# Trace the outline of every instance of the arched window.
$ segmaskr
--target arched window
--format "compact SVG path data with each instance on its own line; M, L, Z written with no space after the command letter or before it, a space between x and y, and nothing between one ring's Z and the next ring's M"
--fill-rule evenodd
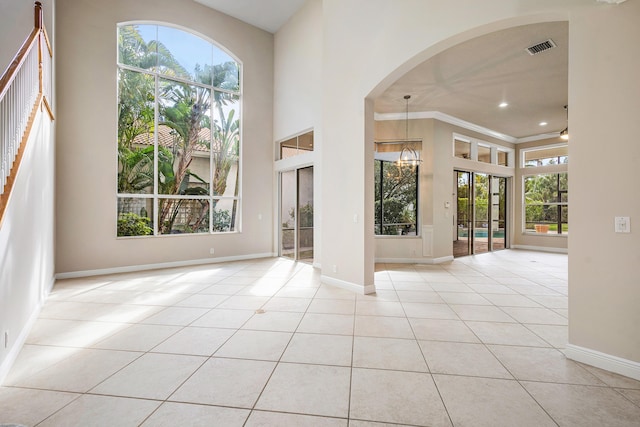
M117 183L118 205L117 236L137 236L238 231L240 195L240 133L241 71L240 64L218 46L193 34L173 27L151 24L127 24L118 25L118 178Z

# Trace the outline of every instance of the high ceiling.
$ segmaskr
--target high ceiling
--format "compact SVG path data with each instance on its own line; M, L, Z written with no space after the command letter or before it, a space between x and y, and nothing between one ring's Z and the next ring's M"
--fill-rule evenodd
M255 26L269 32L274 33L304 4L306 0L193 0L195 1Z
M515 27L476 38L453 47L435 56L411 70L385 91L375 102L375 113L404 113L406 108L404 95L411 95L409 106L410 112L439 112L514 138L524 138L562 131L567 125L567 113L563 108L568 102L568 22L553 22ZM305 0L194 0L198 2L270 32L275 32L304 4ZM532 56L524 49L551 38L557 47ZM509 104L505 109L498 106L503 101ZM546 122L547 126L540 126L540 122Z
M565 21L516 27L489 34L457 45L433 57L407 73L386 90L375 102L375 112L380 113L402 113L406 111L405 95L410 95L409 112L427 112L436 111L517 138L521 138L562 131L567 125L567 114L564 108L568 101L568 25ZM532 56L524 49L551 38L557 47ZM503 101L509 104L505 109L498 106ZM547 126L540 126L540 122L547 122Z

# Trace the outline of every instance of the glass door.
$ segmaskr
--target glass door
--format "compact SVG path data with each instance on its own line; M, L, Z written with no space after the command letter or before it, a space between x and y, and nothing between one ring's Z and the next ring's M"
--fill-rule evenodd
M506 220L507 216L506 212L507 206L507 177L491 177L491 228L492 250L498 250L506 248L507 236Z
M456 203L455 228L456 228L453 245L453 252L455 257L471 255L471 237L470 233L472 229L472 205L471 188L470 184L471 180L471 172L456 171Z
M313 167L302 168L297 170L298 176L297 194L298 206L298 224L297 255L296 259L300 260L313 261L314 226L313 219L314 210L313 187Z
M489 242L490 238L489 233L490 214L489 207L489 175L480 173L472 173L474 185L472 197L473 201L473 213L474 221L472 245L472 254L478 254L489 252Z
M485 253L491 251L507 248L507 178L491 176L487 174L464 171L454 171L456 204L455 225L453 248L454 257Z
M313 166L280 173L280 234L279 255L296 260L313 262L313 236L314 232L313 215L314 211L313 192Z
M297 198L297 170L282 172L280 176L280 256L295 259L296 257L296 246Z

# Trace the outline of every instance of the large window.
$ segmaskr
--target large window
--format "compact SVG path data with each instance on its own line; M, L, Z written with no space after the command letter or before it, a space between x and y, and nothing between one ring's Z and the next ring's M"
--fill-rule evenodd
M417 235L418 203L417 199L418 183L418 166L400 166L394 161L377 158L374 165L375 186L375 235ZM379 157L383 157L392 153L382 153ZM398 157L399 151L390 156Z
M238 231L240 187L239 179L240 157L240 64L215 45L190 33L175 28L156 25L126 25L118 26L118 207L117 236L135 236Z
M550 173L525 176L524 181L525 201L524 205L525 213L525 231L540 234L568 234L568 173Z

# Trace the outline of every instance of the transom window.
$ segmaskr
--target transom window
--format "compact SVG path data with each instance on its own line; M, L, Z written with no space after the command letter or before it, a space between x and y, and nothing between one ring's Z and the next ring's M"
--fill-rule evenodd
M126 24L118 26L118 188L117 236L139 236L238 231L240 203L240 136L241 66L230 55L212 43L186 31L171 27L151 24Z
M453 156L457 158L468 160L481 163L493 164L498 166L511 167L516 163L513 160L514 150L500 145L453 133Z
M284 159L297 156L306 153L314 151L314 135L313 131L310 131L283 141L279 143L280 150L279 151L279 159Z
M561 145L557 146L530 149L523 151L523 167L536 167L553 165L566 164L568 163L568 145Z

